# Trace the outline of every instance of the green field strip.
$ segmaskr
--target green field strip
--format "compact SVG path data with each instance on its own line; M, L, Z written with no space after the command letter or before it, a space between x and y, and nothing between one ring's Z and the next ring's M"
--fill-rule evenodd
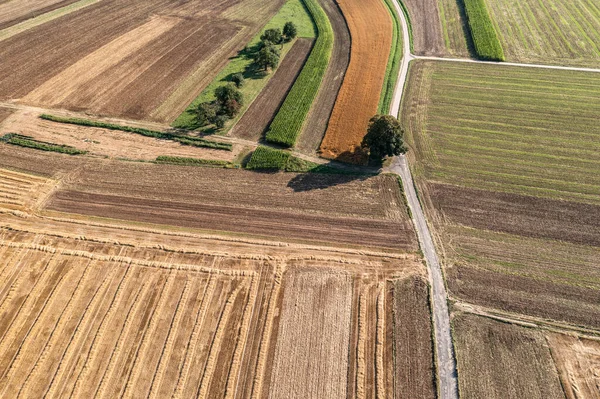
M231 120L226 123L220 134L225 134L236 124L274 75L275 71L263 76L250 76L246 73L254 61L241 52L229 61L208 86L203 89L202 91L172 124L173 127L185 129L195 129L201 132L210 133L215 129L211 126L199 127L194 124L194 116L190 112L201 103L215 100L214 91L217 87L228 84L228 77L236 73L244 73L246 78L244 84L240 89L244 97L244 103L239 113ZM315 37L315 27L301 0L288 0L279 11L261 30L257 35L253 37L246 47L251 48L260 42L260 37L266 29L275 28L282 29L285 22L291 21L296 24L298 31L298 37ZM281 52L280 63L281 63L295 42L295 41L283 44Z
M402 46L401 25L399 18L391 1L392 0L383 0L386 7L391 16L393 25L393 35L391 48L385 75L378 107L378 113L385 114L389 111L398 77L403 50Z
M293 147L303 128L305 121L319 90L330 59L333 46L333 30L326 14L317 0L304 0L307 7L317 27L318 35L312 50L301 71L272 122L265 136L267 141L289 147Z
M0 31L0 41L5 40L11 37L30 29L61 17L84 8L100 1L101 0L80 0L80 1L52 11L43 14L27 20Z
M561 7L564 12L565 13L561 13L561 18L567 26L572 27L576 27L580 35L584 37L591 48L594 48L596 53L598 53L599 49L597 44L591 39L587 32L589 31L593 31L594 27L587 23L588 22L576 5L576 2L572 3L566 2L565 3L559 2L555 2L554 4L557 8ZM570 21L565 21L562 15L570 16ZM572 31L572 35L575 40L579 35ZM574 13L578 14L579 18L574 17ZM588 25L584 28L582 24Z
M600 90L595 89L593 86L594 81L590 79L584 83L579 84L563 82L535 81L530 81L514 79L507 79L488 81L479 81L475 83L467 77L452 77L445 78L444 82L438 84L443 86L451 85L471 89L502 90L506 88L516 88L523 92L529 92L537 94L542 93L549 95L553 95L557 96L564 95L565 92L569 92L575 95L582 93L592 94L596 97L600 97ZM600 80L597 81L600 85Z
M504 61L505 57L503 49L499 39L498 34L487 9L485 0L463 0L469 28L470 32L478 58L486 60L499 61Z
M527 33L521 38L525 40L525 43L530 44L537 47L538 52L541 53L543 50L541 46L540 41L536 39L535 32L531 25L531 20L528 18L527 11L523 8L527 5L522 2L518 2L516 5L518 14L520 19L524 22L527 29ZM497 21L493 19L498 32L502 31L497 24ZM531 47L528 44L526 47L527 48ZM533 23L536 23L535 18ZM500 37L501 42L503 37Z

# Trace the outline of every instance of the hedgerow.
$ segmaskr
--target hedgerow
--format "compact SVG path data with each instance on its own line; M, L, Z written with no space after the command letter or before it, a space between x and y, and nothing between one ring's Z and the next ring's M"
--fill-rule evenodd
M330 59L333 45L333 30L326 14L316 0L303 0L314 20L318 31L318 36L310 55L303 68L270 126L266 136L266 141L290 147L294 146L302 128L307 115L317 94Z
M28 136L21 135L14 133L8 133L1 137L1 140L9 144L51 152L56 152L71 155L79 155L86 154L87 152L68 145L63 145L40 141Z
M469 28L478 58L485 60L496 61L505 61L504 52L491 19L488 12L485 4L485 0L463 0L464 2Z
M264 170L284 170L291 155L289 152L270 148L265 146L259 146L253 153L246 167L247 169Z
M227 161L219 160L214 160L194 158L187 157L171 156L158 156L155 161L155 163L160 164L184 165L187 166L210 166L230 168L234 168L239 166Z
M160 139L175 141L183 145L232 151L232 144L212 141L201 138L190 136L184 136L146 129L108 123L88 120L80 118L68 118L45 114L40 115L41 120L42 119L60 123L71 124L83 126L122 131Z

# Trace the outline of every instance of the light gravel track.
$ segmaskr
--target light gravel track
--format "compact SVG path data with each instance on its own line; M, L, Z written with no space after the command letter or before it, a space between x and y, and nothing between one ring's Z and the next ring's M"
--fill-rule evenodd
M405 155L395 158L390 168L391 171L401 176L403 187L412 215L413 221L418 237L429 271L430 282L432 289L431 298L432 302L436 360L439 396L440 399L458 399L458 390L456 365L451 334L449 314L447 302L447 294L441 269L430 232L414 186L410 170ZM397 13L400 17L402 28L403 56L393 99L389 113L397 118L399 113L404 87L407 79L409 63L414 57L410 52L410 37L406 18L397 0L392 0Z

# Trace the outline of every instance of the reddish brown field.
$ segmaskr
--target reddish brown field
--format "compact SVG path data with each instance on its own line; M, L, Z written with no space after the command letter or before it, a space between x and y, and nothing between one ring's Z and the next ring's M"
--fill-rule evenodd
M38 0L34 1L28 0L9 0L0 2L0 30L4 29L39 15L49 12L76 2L77 0Z
M412 35L415 53L419 55L436 56L442 56L447 54L446 46L444 42L443 31L439 13L437 0L403 0L408 9L413 28Z
M600 395L600 341L559 334L548 334L547 339L550 345L553 358L554 358L567 399L592 398L598 398Z
M565 398L546 340L541 332L468 314L461 314L454 317L453 326L461 398L516 399L526 398L555 399Z
M429 289L427 283L420 277L410 277L396 280L391 285L393 296L393 309L391 313L394 327L394 362L395 384L393 397L397 399L428 399L437 397L434 379L433 344L431 337L431 325L429 299Z
M0 42L0 53L4 54L0 69L0 100L21 99L25 103L55 108L82 110L97 114L127 117L136 119L149 118L159 121L170 121L179 114L214 76L231 55L235 54L278 9L283 1L250 0L244 3L203 1L183 3L172 0L152 0L134 3L106 0L33 28ZM36 63L24 61L36 58ZM10 79L1 78L10 75Z
M332 26L334 35L334 40L331 58L319 91L307 118L302 132L296 145L297 149L310 153L317 151L325 134L329 120L347 69L350 61L350 54L351 38L344 16L335 0L320 0L319 2L327 15Z
M369 121L377 112L378 104L386 70L391 45L393 24L389 12L381 0L339 0L339 4L348 24L352 41L350 62L330 119L326 134L320 148L321 155L327 158L333 158L355 163L363 163L367 160L360 146L363 138L366 133Z
M258 141L262 136L283 102L288 92L302 69L314 42L312 39L303 38L299 38L294 44L273 76L258 96L231 131L230 135L246 139Z

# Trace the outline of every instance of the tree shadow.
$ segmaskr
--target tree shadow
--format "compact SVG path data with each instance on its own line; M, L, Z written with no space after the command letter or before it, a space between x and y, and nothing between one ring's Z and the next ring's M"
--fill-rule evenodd
M294 177L288 182L287 187L292 188L296 192L303 192L315 190L322 190L356 181L364 181L375 176L372 174L335 174L313 173L302 173L304 174L299 174Z
M461 25L463 32L463 34L466 40L467 47L469 54L472 58L478 58L478 57L473 40L470 28L468 22L468 18L466 12L466 8L463 0L456 0L458 9L461 19Z

